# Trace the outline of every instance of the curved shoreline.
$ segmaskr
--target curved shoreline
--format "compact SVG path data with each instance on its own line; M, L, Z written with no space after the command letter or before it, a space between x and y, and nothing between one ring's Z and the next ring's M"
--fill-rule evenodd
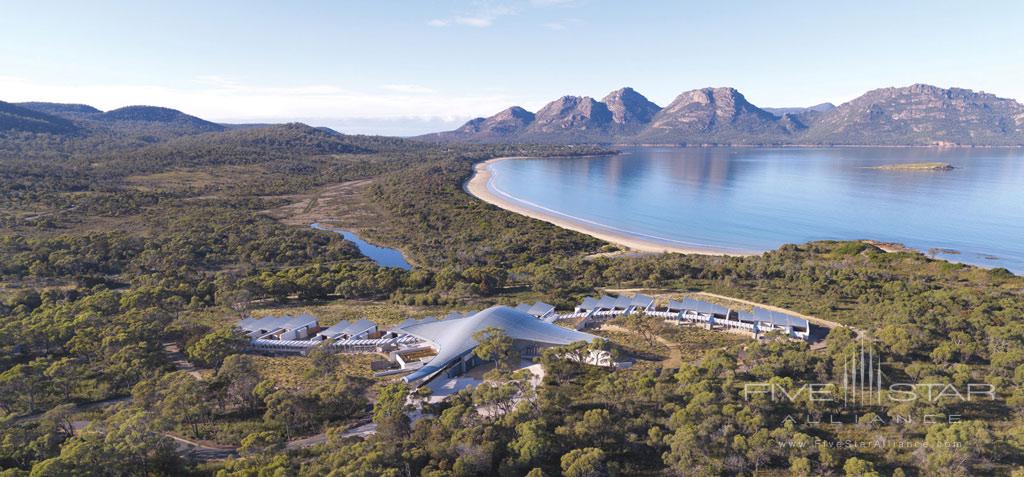
M474 164L474 173L464 184L463 188L469 194L483 201L512 212L547 222L560 227L581 233L636 251L654 253L672 253L735 256L744 256L755 255L755 253L742 253L719 250L708 247L671 245L653 240L648 240L612 230L561 215L545 212L494 193L489 187L492 176L489 166L499 161L515 159L522 157L501 157Z

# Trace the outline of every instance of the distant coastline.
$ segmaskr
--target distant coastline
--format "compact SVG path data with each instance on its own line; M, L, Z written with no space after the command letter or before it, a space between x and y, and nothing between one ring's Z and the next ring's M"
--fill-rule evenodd
M523 157L502 157L475 164L473 175L464 183L464 190L472 196L503 209L549 223L567 229L582 233L634 251L654 253L672 253L735 256L744 256L755 255L755 253L741 253L719 250L710 247L688 246L667 244L654 239L646 239L624 232L614 230L607 227L536 207L532 207L507 195L492 190L490 183L492 178L491 165L503 160L526 159Z

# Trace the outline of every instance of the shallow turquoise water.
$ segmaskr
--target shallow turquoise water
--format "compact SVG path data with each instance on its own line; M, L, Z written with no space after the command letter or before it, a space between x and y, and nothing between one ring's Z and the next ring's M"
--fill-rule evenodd
M922 250L949 249L960 253L936 253L941 258L990 267L1005 267L1017 273L1024 273L1024 151L1017 149L820 148L636 148L615 156L505 160L491 165L490 191L513 198L525 205L655 242L736 252L753 252L774 249L783 244L823 239L870 239L900 243ZM956 168L951 171L884 171L870 167L911 162L948 162Z

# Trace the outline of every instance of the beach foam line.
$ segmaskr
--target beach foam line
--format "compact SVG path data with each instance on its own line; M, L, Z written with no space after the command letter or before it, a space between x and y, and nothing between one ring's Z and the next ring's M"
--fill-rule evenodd
M490 166L495 162L513 158L501 158L491 160L477 166L485 168L488 176L484 185L485 189L499 199L513 203L542 215L541 220L543 220L543 214L549 214L578 224L585 229L581 233L588 233L583 224L613 233L621 234L626 241L633 239L641 241L655 247L660 246L680 246L689 247L684 253L710 253L728 255L745 255L761 253L731 249L723 249L701 243L691 242L638 232L607 225L596 221L564 213L536 203L513 196L495 185L494 181L497 174ZM615 242L603 237L596 237L609 241ZM469 180L475 180L475 176ZM629 248L629 244L624 244Z

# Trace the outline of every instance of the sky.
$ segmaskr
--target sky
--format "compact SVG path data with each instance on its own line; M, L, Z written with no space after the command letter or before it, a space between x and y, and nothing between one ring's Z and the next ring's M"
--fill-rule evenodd
M276 122L297 120L346 132L409 135L454 128L469 118L489 115L516 104L533 111L565 94L599 97L628 85L663 107L681 92L709 86L732 86L761 107L806 106L828 101L839 104L875 88L921 83L968 88L1024 100L1024 3L1018 0L974 2L920 1L609 1L591 0L383 1L94 1L0 0L0 100L86 103L105 110L133 104L165 106L220 122Z

